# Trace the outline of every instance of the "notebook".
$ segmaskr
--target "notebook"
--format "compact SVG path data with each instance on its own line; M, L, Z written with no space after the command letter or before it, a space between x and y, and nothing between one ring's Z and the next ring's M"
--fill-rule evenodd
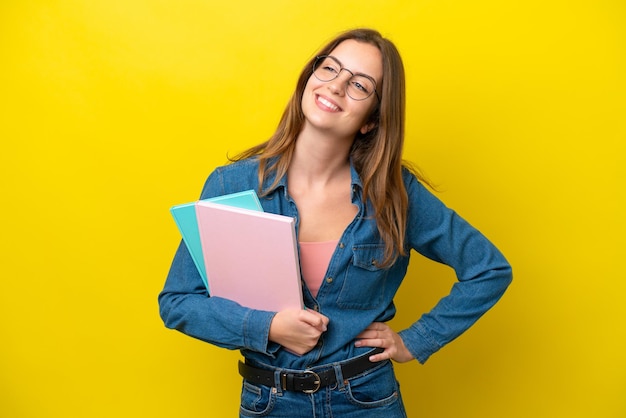
M246 307L268 311L279 311L287 308L302 309L303 305L295 226L295 218L274 214L231 207L207 201L201 201L196 204L196 209L204 259L211 296L217 296L233 300Z
M196 202L173 206L170 210L184 241L206 287L209 289L203 257L195 207ZM252 210L263 211L260 202L254 190L245 191L211 198L206 200L228 205Z

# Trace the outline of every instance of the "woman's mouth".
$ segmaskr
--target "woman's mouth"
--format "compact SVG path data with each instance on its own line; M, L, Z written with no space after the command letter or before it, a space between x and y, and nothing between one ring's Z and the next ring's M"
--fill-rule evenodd
M323 108L324 108L329 111L333 112L337 112L341 111L341 108L323 96L317 95L316 98L316 102Z

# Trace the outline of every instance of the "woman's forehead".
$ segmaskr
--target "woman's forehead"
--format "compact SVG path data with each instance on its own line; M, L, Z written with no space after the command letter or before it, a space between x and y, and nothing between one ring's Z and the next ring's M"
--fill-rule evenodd
M362 73L370 76L379 81L382 77L382 56L380 50L376 46L369 43L349 39L342 42L331 51L329 54L338 59L343 67L355 73Z

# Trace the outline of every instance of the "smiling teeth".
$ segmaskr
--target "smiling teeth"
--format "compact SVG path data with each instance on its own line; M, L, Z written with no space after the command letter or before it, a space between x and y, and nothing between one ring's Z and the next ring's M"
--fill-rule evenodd
M339 110L339 108L327 100L321 97L318 97L318 99L321 103L330 108L333 110Z

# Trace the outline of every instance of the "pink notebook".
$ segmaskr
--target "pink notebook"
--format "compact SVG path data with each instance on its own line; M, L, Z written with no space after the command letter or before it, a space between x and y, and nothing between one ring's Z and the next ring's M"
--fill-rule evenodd
M295 220L291 217L233 207L206 201L198 201L196 205L196 212L208 282L211 296L217 296L233 300L246 307L268 311L278 311L288 308L303 309L301 281L295 230Z

